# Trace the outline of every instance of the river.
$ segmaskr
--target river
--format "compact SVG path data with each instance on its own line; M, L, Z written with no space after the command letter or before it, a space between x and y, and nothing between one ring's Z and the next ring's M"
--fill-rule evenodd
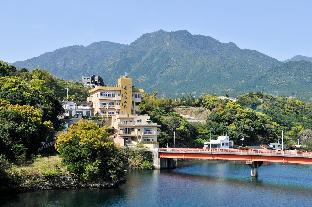
M264 165L259 168L259 178L256 180L250 178L250 169L247 165L227 162L199 161L186 164L173 170L153 171L139 171L129 173L127 183L117 189L105 190L94 189L94 190L85 189L81 190L56 190L24 193L12 196L1 201L1 206L15 206L19 207L44 206L52 207L61 206L77 207L88 206L136 206L134 207L146 206L150 207L169 206L179 207L184 206L229 206L242 207L259 206L264 207L281 206L285 207L289 206L312 207L312 166L294 165L284 165L276 164Z

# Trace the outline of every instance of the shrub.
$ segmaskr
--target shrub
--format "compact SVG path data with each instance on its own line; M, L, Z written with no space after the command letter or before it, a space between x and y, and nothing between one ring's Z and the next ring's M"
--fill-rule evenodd
M153 169L153 160L152 153L143 149L126 149L126 152L128 156L129 162L129 168L132 169L137 169L142 170L149 169Z

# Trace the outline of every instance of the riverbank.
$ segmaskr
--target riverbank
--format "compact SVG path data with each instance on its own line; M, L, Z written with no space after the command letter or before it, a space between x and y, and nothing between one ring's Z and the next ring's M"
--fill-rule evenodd
M56 156L43 157L39 157L34 159L33 163L22 166L13 165L7 172L8 176L7 183L0 188L0 192L10 191L21 192L57 189L70 189L93 188L115 188L126 181L124 178L120 179L116 182L102 181L103 180L89 181L87 182L78 178L77 176L71 173L67 170L66 166L63 165L62 160L59 156L55 155Z
M79 177L69 172L66 167L62 162L62 158L57 155L53 155L55 156L39 157L35 158L32 163L30 163L23 165L12 165L7 171L8 178L6 183L0 186L0 193L8 191L21 192L44 190L71 189L94 188L103 189L116 188L122 183L126 182L126 178L121 178L116 182L99 180L93 181L86 181L79 179ZM125 152L128 156L129 165L128 171L137 170L149 170L153 169L153 161L152 155L150 152L140 148L134 149L125 149Z

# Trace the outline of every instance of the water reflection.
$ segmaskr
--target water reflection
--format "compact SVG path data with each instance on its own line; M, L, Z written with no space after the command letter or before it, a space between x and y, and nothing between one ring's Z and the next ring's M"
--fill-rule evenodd
M130 173L126 184L122 185L119 189L109 190L96 190L46 191L20 194L12 197L4 203L2 202L2 206L73 206L77 207L88 206L178 206L236 206L240 207L255 206L312 206L312 201L311 197L312 193L312 168L309 166L285 165L263 165L260 169L260 176L258 180L251 180L249 174L251 169L247 166L233 163L223 162L211 162L203 161L198 162L183 164L184 166L173 170L161 171L140 171Z

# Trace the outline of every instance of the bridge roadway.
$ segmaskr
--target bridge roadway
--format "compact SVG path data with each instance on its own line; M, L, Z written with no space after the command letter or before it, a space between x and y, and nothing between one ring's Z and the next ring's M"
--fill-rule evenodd
M246 150L240 149L212 149L190 148L159 148L159 158L164 158L187 159L197 159L218 160L241 161L246 161L246 163L261 162L285 163L294 164L312 164L312 152L302 152L295 150L286 150L282 151L263 149L250 149Z

